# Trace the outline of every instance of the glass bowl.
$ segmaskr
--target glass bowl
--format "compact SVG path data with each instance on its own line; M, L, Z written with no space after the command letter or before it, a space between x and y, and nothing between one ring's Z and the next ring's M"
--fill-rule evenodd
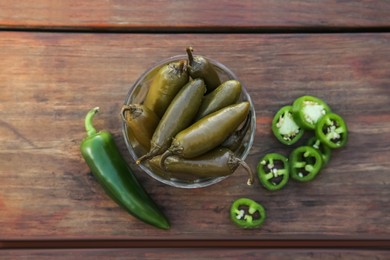
M222 82L233 79L238 80L242 86L242 92L239 101L248 101L250 105L249 120L249 126L241 145L234 152L236 156L242 160L245 160L252 146L254 138L256 125L256 118L254 106L249 94L245 87L232 71L222 64L217 61L207 57L205 57L215 68ZM162 172L160 172L154 168L151 168L147 161L145 161L138 165L131 166L139 169L132 169L135 170L141 170L159 182L175 187L182 188L199 188L209 186L217 183L232 175L217 177L202 178L180 174L172 174L168 177ZM161 67L168 63L183 60L187 60L187 55L178 55L163 60L157 63L145 71L131 87L126 97L124 105L135 104L142 104L145 98L153 77ZM135 161L146 152L132 136L128 134L126 122L123 121L122 126L122 132L126 145L131 156ZM240 170L239 166L236 171Z

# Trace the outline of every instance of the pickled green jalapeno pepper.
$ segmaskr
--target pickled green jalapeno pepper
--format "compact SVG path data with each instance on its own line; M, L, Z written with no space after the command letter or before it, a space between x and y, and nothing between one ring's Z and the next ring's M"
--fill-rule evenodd
M254 175L251 169L244 161L237 157L235 155L232 151L226 148L217 148L207 153L192 159L186 159L179 156L168 156L164 162L164 170L168 173L177 173L193 175L201 178L218 177L225 176L233 174L238 167L241 166L248 172L248 183L250 184L254 182ZM148 161L149 163L155 167L160 167L161 160L161 156L157 156Z
M323 100L313 96L301 96L294 101L292 107L292 111L294 118L295 122L302 128L310 130L314 130L318 121L327 113L331 111L329 107Z
M323 166L324 166L329 162L331 155L331 149L327 146L322 143L317 137L313 136L307 141L307 145L319 150L321 154L323 161Z
M195 121L197 121L201 118L211 113L237 102L241 94L242 89L240 81L234 80L228 80L223 83L210 93L206 95L203 99L202 103L196 116Z
M85 128L87 132L87 136L83 140L80 146L80 150L83 157L95 177L108 195L119 205L132 215L142 221L162 229L169 229L170 225L167 219L141 185L121 155L117 146L110 132L104 131L97 132L92 123L93 117L100 108L94 108L88 112L85 118Z
M287 183L289 179L289 165L288 158L281 154L277 153L269 153L264 156L260 161L257 166L257 171L258 177L263 186L267 189L272 191L279 190L284 187Z
M237 130L226 139L225 139L221 145L221 147L224 147L234 151L238 150L243 144L243 141L247 132L251 125L251 111L249 111L249 112L242 127Z
M332 149L340 148L346 145L348 137L348 131L347 126L343 118L338 115L334 113L330 113L326 115L319 121L315 131L318 139L325 145Z
M301 146L294 149L290 154L289 158L290 170L290 174L291 178L297 181L303 182L307 182L313 180L318 174L322 167L322 157L318 149L316 149L310 146Z
M127 134L133 136L139 143L144 150L149 151L151 145L150 143L154 132L159 122L159 119L155 113L145 106L138 104L131 104L127 105L123 105L121 109L121 114L122 120L126 123L127 129Z
M165 151L171 143L172 139L176 134L190 125L198 110L202 100L202 98L206 90L203 79L194 79L185 85L174 98L161 119L154 132L151 142L151 148L148 153L140 157L136 162L138 164L144 160L149 159Z
M234 223L239 227L247 229L260 227L264 222L266 218L266 212L263 206L255 201L248 198L239 198L232 203L230 210L230 220Z
M151 110L160 118L161 118L169 105L173 99L179 91L189 80L189 76L187 68L186 61L182 60L184 61L174 62L165 65L160 68L155 76L154 76L146 96L143 104Z
M186 50L188 57L189 62L188 67L190 76L193 78L202 78L206 84L207 90L208 93L212 91L216 88L221 84L221 81L218 75L218 74L213 66L205 57L197 55L198 56L193 56L192 51L193 53L193 51L192 47L188 47Z
M304 132L303 128L298 125L295 121L292 114L292 106L287 105L278 110L273 119L272 124L272 131L276 138L282 143L287 145L291 145L297 142L302 136Z
M244 101L240 103L228 106L204 117L187 128L181 131L174 137L171 145L167 151L163 154L162 161L163 165L165 158L173 154L179 155L187 159L199 156L219 146L246 118L249 112L249 102Z

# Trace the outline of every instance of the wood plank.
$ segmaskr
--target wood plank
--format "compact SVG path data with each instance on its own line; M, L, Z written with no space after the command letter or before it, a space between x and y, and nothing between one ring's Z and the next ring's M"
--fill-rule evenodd
M390 27L390 18L388 14L390 7L390 1L337 1L333 0L321 1L289 1L277 0L271 1L259 0L249 0L234 2L228 0L212 1L149 1L145 2L135 1L108 1L104 0L92 1L85 1L76 4L68 1L54 1L40 0L17 2L9 0L0 2L0 28L37 28L72 29L109 29L132 30L201 30L245 29L249 30L258 29L276 29L340 27L354 28L365 27Z
M390 105L390 73L390 34L257 35L253 34L230 35L188 34L76 34L0 32L0 180L0 239L271 239L390 239L389 185L390 181ZM335 152L330 163L313 183L302 185L292 182L281 192L267 192L257 183L252 187L246 187L244 170L240 169L231 177L216 185L207 188L187 190L165 186L135 170L137 176L171 221L173 227L168 231L161 231L137 221L119 208L105 195L90 173L79 152L79 145L84 135L83 118L87 110L97 105L102 109L96 121L96 128L110 130L114 135L122 153L127 154L121 134L119 112L130 86L146 68L161 59L182 53L187 45L192 45L198 53L216 59L228 66L237 74L252 96L257 114L257 127L254 145L246 162L254 169L261 156L270 151L287 152L273 137L270 131L271 118L282 105L289 104L298 96L309 94L324 98L333 109L344 117L350 129L350 139L347 148ZM228 219L229 204L235 199L246 196L261 202L267 210L268 218L263 228L250 231L237 228ZM129 164L135 166L130 157L126 157Z
M0 256L3 260L19 258L28 259L68 259L70 258L81 259L170 259L261 259L267 260L280 259L300 259L304 260L309 259L336 259L340 260L347 259L365 260L369 259L384 260L389 258L390 252L383 250L364 250L358 249L354 250L348 249L337 250L313 249L309 250L303 249L279 249L275 250L265 249L175 249L170 248L166 249L157 248L134 248L132 249L101 249L55 250L6 250L0 251Z

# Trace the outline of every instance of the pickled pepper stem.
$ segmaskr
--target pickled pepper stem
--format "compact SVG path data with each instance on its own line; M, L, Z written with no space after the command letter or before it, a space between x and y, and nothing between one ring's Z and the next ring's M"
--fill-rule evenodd
M194 59L192 52L193 52L193 48L192 47L188 47L186 50L188 57L190 65L191 64L193 63Z
M126 118L125 113L128 111L130 111L130 115L134 118L138 116L136 113L137 112L139 112L140 115L143 112L141 111L136 111L139 110L136 105L132 104L128 104L130 105L123 105L121 109L121 113L120 114L123 121L126 121Z
M255 177L253 172L249 166L245 162L245 161L239 159L238 161L240 165L244 167L247 172L249 176L248 180L247 181L247 185L252 185L254 183L254 179Z
M87 114L85 118L85 127L87 134L87 136L91 136L97 133L97 132L94 126L93 125L93 121L94 115L98 112L100 108L98 107L94 107L96 108L91 109Z
M169 150L168 150L164 152L161 157L160 162L160 167L165 170L166 170L165 162L166 158L172 155L173 153Z
M125 105L121 108L121 112L120 114L123 121L126 121L125 112L131 110L131 107L129 105Z
M181 74L187 70L187 66L186 61L181 61L179 64L179 68L180 74Z

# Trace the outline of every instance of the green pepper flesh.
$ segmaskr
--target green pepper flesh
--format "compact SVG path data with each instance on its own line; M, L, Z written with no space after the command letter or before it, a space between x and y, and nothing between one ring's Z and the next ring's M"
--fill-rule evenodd
M162 229L169 229L170 225L167 218L160 210L157 205L148 194L132 172L126 162L123 158L117 146L111 133L107 131L96 131L92 124L92 119L99 109L95 108L90 110L85 118L85 127L87 132L87 136L83 140L80 146L80 150L83 157L96 179L108 195L119 205L132 215L142 221L149 224Z
M247 229L256 228L261 226L264 222L266 218L266 211L262 205L248 198L239 198L232 203L230 210L230 217L231 221L235 223L239 227Z

